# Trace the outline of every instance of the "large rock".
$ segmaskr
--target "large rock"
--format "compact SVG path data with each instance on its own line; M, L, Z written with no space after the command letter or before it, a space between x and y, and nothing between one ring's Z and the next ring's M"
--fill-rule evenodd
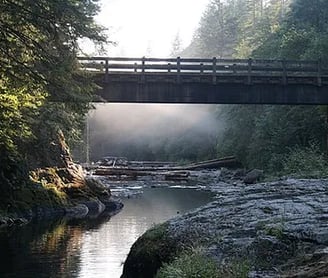
M202 245L208 255L216 261L219 267L234 266L239 263L250 265L249 277L267 278L288 277L319 278L328 276L328 223L328 180L288 180L269 183L259 183L245 187L241 184L236 185L221 183L212 188L217 194L217 199L208 205L168 221L162 238L156 237L156 242L152 242L147 236L143 236L142 241L137 240L129 255L124 270L124 278L134 277L129 270L137 266L140 277L150 269L149 258L145 261L143 256L148 256L149 248L155 243L163 249L168 238L170 239L170 246L176 246L170 255L166 254L165 261L171 261L176 255L176 250L181 249L185 246L197 246ZM152 249L152 256L157 259L161 254L161 250Z
M89 211L88 216L97 216L101 214L105 209L106 208L104 204L100 201L97 199L92 200L84 201L83 204L87 207Z
M263 175L263 170L255 169L252 170L246 174L246 175L243 181L244 181L245 184L251 184L255 183L261 179Z
M83 218L87 216L89 212L89 210L87 206L83 204L79 204L77 205L72 207L68 207L65 209L66 213L66 215L65 216L69 218Z

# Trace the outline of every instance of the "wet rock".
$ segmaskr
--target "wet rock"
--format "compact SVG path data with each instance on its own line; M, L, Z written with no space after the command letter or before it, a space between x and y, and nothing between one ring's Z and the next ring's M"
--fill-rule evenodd
M249 276L255 278L299 277L310 278L328 277L328 265L328 180L306 180L286 179L274 182L250 184L246 187L237 184L220 182L211 188L217 195L216 200L203 207L172 219L168 221L165 237L174 242L175 250L186 246L201 245L220 267L228 262L245 261L251 265ZM129 256L127 264L132 261L142 268L143 252L137 254L132 252ZM165 242L156 237L156 244L165 246ZM137 241L136 246L143 250L142 242ZM172 259L177 254L171 253ZM156 252L151 255L157 256ZM166 259L170 257L168 253Z
M263 170L255 169L252 170L246 174L246 175L243 181L244 181L245 184L252 184L260 180L263 176Z
M122 209L123 208L123 204L120 199L113 198L110 198L106 199L101 199L101 201L105 206L105 211L112 211L114 213Z
M97 199L93 200L91 200L82 202L82 204L86 206L88 209L89 210L88 215L93 215L95 216L99 215L104 211L106 207L105 206L102 202Z
M107 186L100 180L93 177L86 177L86 181L89 188L96 196L106 197L110 197L111 195L111 194Z
M66 216L70 218L82 218L88 215L89 211L88 207L87 206L83 204L80 204L73 207L69 207L65 209L66 211Z
M233 177L237 179L244 177L246 174L246 169L238 169L234 172Z
M65 215L65 209L61 207L51 207L45 206L47 207L39 206L38 207L34 207L32 210L33 218L36 219L48 219L57 218L61 217Z

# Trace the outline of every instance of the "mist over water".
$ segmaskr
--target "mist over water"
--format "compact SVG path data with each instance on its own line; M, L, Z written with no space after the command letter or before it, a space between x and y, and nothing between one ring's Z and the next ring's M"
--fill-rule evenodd
M176 160L195 160L199 158L210 158L215 156L216 142L217 135L222 127L216 116L217 105L213 105L151 104L97 104L95 110L90 111L88 120L89 124L90 158L95 161L104 156L125 156L131 160L135 159L146 160L163 160L167 159Z

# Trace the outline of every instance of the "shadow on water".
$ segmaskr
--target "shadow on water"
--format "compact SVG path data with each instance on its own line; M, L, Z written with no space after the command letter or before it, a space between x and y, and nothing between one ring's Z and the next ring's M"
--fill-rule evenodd
M123 263L133 242L144 232L153 225L164 221L181 213L200 206L210 201L213 195L211 193L192 189L146 188L143 194L137 197L123 200L125 207L120 213L114 216L104 215L94 219L74 220L67 220L63 219L50 222L31 223L23 227L16 227L5 230L0 230L0 277L109 277L113 278L120 277Z

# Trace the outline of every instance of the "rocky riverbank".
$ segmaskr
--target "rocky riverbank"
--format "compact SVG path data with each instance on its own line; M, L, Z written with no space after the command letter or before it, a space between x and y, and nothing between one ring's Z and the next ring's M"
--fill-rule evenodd
M57 140L50 145L52 156L45 159L44 164L49 166L40 167L29 171L29 176L23 184L15 187L11 186L6 188L5 192L0 196L0 228L15 225L23 225L34 219L44 219L64 217L71 218L96 217L106 210L114 213L120 210L123 206L120 200L113 198L109 188L101 183L100 181L86 176L80 164L74 163L69 149L62 132L58 132Z
M318 278L328 276L328 180L284 179L275 182L259 183L248 185L230 176L228 180L221 175L211 181L210 187L217 195L214 201L207 205L189 213L175 218L146 232L133 246L124 266L123 278L154 277L161 267L158 277L164 277L161 273L171 273L171 277L181 277L188 265L183 259L186 253L201 250L201 257L215 263L216 271L200 277L259 277L263 278L290 277ZM197 267L196 259L191 264L195 272L202 273ZM184 262L179 265L179 260Z
M89 217L94 218L99 216L103 213L110 214L114 214L118 212L122 209L123 205L120 199L112 196L109 188L96 179L90 178L85 178L84 185L66 187L61 187L60 184L53 184L49 187L42 187L35 184L31 185L23 191L18 191L19 200L8 204L8 211L0 213L0 228L16 225L24 225L35 219L41 219L45 220L58 218L77 219ZM58 177L52 173L51 178ZM49 172L47 176L49 179Z

